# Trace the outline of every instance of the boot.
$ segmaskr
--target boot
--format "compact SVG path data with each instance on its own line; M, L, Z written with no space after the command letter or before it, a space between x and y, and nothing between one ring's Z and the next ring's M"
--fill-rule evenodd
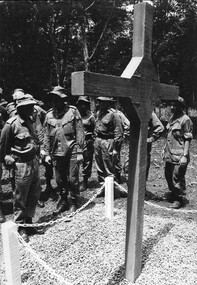
M88 187L87 183L88 185L88 179L86 178L85 177L80 187L80 192L81 192L85 191Z
M42 234L44 233L43 229L38 228L34 227L27 227L25 228L28 235ZM33 222L32 223L32 219L33 218L29 217L25 219L25 222L28 224L32 224Z
M121 174L119 173L117 173L116 176L116 180L118 184L122 184Z
M70 212L76 212L76 211L79 207L78 199L72 199L72 204L70 210Z
M63 212L68 210L68 202L67 197L61 196L60 200L58 201L56 210L52 213L55 215L57 215Z
M0 223L4 223L6 220L5 215L3 213L1 203L0 206Z
M25 242L28 243L29 241L29 237L27 233L27 230L23 227L19 227L18 230L19 233Z
M39 201L46 201L50 198L52 191L53 193L53 187L52 189L51 183L47 183L46 186L45 190L43 191L41 191L39 199Z

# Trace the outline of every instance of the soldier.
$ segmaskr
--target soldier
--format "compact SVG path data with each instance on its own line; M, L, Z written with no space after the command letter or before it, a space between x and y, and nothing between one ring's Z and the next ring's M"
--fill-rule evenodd
M115 177L118 183L120 184L122 183L121 174L122 170L121 159L121 150L123 141L125 137L129 135L130 129L130 122L128 119L121 110L118 110L116 105L117 105L116 99L112 101L112 106L111 110L114 112L116 112L120 119L123 131L123 139L122 141L117 148L117 153L115 161Z
M20 224L27 223L31 224L35 211L41 189L40 182L39 165L37 155L39 142L34 123L32 119L35 101L28 98L20 98L16 106L17 108L17 115L9 119L4 126L1 135L1 139L0 152L1 162L5 164L5 166L10 168L10 172L12 172L11 179L14 194L13 195L13 203L15 222ZM31 234L36 233L36 229L32 228L25 228L20 226L18 230L20 234L27 243L29 239L28 235Z
M95 151L95 159L99 182L104 182L106 176L115 176L115 171L114 162L121 143L123 138L123 131L120 119L116 112L113 112L110 107L110 105L113 99L108 97L98 97L97 99L99 103L99 109L96 116L95 135L96 135L94 147ZM104 191L99 194L99 196L104 196Z
M77 106L79 110L80 114L82 118L83 126L85 134L85 140L83 150L83 168L82 172L83 178L82 184L80 188L81 192L86 190L88 185L88 179L90 178L92 170L92 166L94 150L94 134L95 122L95 118L93 114L90 110L90 101L87 96L80 96L77 103Z
M7 110L8 115L10 118L16 115L17 111L16 107L17 103L17 100L24 97L25 93L23 89L19 88L18 88L14 90L12 95L13 101L9 103L6 107L6 112Z
M167 127L167 140L166 145L164 150L165 170L165 177L168 184L168 187L171 192L171 200L173 203L171 207L177 209L184 206L186 201L185 197L186 193L186 185L185 176L188 164L190 160L189 151L190 143L193 137L192 133L193 129L193 125L191 120L185 113L186 104L182 97L178 97L178 100L174 101L173 102L171 107L172 115L169 120Z
M0 161L0 223L2 223L6 221L5 216L2 209L3 195L1 182L2 174L2 165ZM1 131L4 125L4 124L8 118L8 116L6 110L3 106L0 106L0 133L1 135ZM4 89L0 88L0 92L2 93L3 96L3 90Z
M56 190L59 190L57 189L55 190L52 186L51 181L53 177L53 163L49 164L45 162L45 153L43 149L41 149L41 153L42 163L45 168L46 187L44 191L41 192L41 195L40 200L42 201L46 201L51 197L54 199L56 199L57 195ZM52 111L52 107L51 96L47 96L47 98L45 98L45 103L49 109L47 112L48 113ZM58 85L59 86L55 86L53 90L56 91L60 92L65 93L65 89L62 86ZM50 91L47 95L51 95Z
M71 211L75 211L78 207L79 197L79 168L78 163L82 158L82 150L85 136L83 128L80 114L76 107L68 105L67 96L65 93L54 88L51 92L51 96L53 107L51 111L47 113L45 123L45 130L43 151L45 151L45 162L54 165L56 181L60 195L60 199L57 204L57 208L54 212L55 215L68 210L68 194L70 193L72 204Z
M164 127L163 125L157 116L154 111L151 113L151 117L148 124L148 129L147 146L147 156L146 173L146 179L147 181L148 177L150 167L151 157L152 143L156 141L160 138L164 131Z

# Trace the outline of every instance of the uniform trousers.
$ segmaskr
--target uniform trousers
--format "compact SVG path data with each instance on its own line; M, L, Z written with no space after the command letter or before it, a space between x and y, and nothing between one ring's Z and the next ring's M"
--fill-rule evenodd
M94 151L94 141L91 139L87 140L85 140L83 151L83 167L82 174L84 179L86 179L90 178L92 170L93 157Z
M55 176L57 185L60 192L61 198L66 199L69 192L70 192L70 196L72 200L76 200L79 196L79 168L77 160L77 147L75 144L68 152L65 156L55 156L53 166L54 164Z
M108 176L114 176L114 171L115 171L113 151L114 149L114 139L104 139L96 137L94 145L95 155L95 160L98 176L98 177L99 182L104 182L105 178Z
M168 186L169 189L172 193L175 199L180 199L186 195L185 190L186 190L186 186L185 175L187 169L187 165L173 164L169 162L166 162L165 167L165 176Z
M40 180L39 163L37 158L35 158L28 162L16 162L14 166L14 170L12 167L13 174L11 178L11 181L13 189L13 206L15 218L15 223L24 223L28 220L34 216L36 207L40 194L41 189Z

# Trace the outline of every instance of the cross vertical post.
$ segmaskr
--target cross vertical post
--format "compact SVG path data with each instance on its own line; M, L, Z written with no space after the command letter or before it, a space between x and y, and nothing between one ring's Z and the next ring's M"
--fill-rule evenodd
M119 97L122 104L129 117L131 125L130 134L129 159L128 194L127 203L127 220L126 235L125 258L125 278L134 283L141 272L142 239L143 235L144 206L144 201L146 182L146 171L147 139L148 122L150 118L153 107L154 101L159 98L171 100L178 98L179 90L178 86L172 86L165 84L157 83L157 77L151 57L152 43L153 7L149 4L144 2L135 5L134 10L133 52L131 60L122 74L121 77L109 75L87 72L73 72L71 84L72 95L84 95L92 97L104 96L109 97Z

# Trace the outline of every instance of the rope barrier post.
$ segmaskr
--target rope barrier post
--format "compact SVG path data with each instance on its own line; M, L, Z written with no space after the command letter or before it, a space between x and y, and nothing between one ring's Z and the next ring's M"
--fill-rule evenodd
M114 177L109 176L105 178L105 215L108 219L112 220L114 216Z
M17 226L14 222L10 221L6 222L1 225L2 234L3 246L3 252L5 264L7 283L7 284L12 285L21 285L21 279L19 251L19 247L17 235Z

